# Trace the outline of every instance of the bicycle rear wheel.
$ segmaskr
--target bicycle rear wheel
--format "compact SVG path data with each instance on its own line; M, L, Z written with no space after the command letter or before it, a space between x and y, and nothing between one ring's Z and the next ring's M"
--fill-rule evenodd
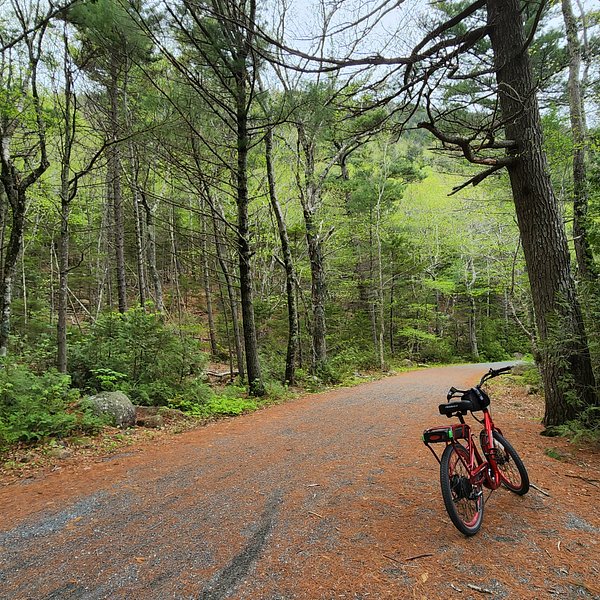
M481 527L484 508L484 500L481 486L473 486L470 481L469 474L466 464L470 460L466 449L458 445L448 445L442 455L440 467L440 480L443 500L448 514L452 522L460 532L467 536L475 535Z
M527 493L530 486L528 474L523 462L516 451L508 441L500 434L493 430L494 444L496 451L496 461L502 480L502 484L511 491L519 495L523 495Z

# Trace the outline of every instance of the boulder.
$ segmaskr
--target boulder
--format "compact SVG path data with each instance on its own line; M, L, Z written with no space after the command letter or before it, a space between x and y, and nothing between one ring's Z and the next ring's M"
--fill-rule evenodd
M143 418L138 418L135 423L139 426L147 428L160 428L164 426L164 420L161 415L156 415L152 416L148 416Z
M136 419L143 419L149 417L158 415L162 407L153 406L149 406L135 405Z
M164 426L164 420L160 413L159 415L160 408L158 407L135 406L136 416L136 425L148 428L159 428Z
M134 427L136 420L136 414L135 407L127 396L123 392L117 391L112 392L102 392L93 396L89 397L88 401L96 414L101 415L107 415L111 418L114 425L121 428Z
M73 451L67 448L52 448L49 453L50 456L56 458L63 460L68 458L73 455Z

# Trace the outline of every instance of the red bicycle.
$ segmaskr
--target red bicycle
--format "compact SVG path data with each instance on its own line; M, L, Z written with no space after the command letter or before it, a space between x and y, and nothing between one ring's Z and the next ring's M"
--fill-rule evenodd
M439 412L449 418L457 416L460 423L426 429L423 434L423 441L433 454L440 465L440 481L444 504L453 524L466 536L475 535L481 527L485 505L484 488L493 491L502 486L519 495L525 495L529 489L529 477L523 462L512 446L494 424L489 410L490 398L482 388L483 384L490 379L510 371L512 366L487 371L476 386L468 390L458 390L452 386L447 395L447 403L439 405ZM483 426L479 438L482 455L477 447L471 428L463 418L468 412ZM440 459L431 444L446 443ZM476 418L475 412L483 412L483 420ZM458 397L460 401L451 401Z

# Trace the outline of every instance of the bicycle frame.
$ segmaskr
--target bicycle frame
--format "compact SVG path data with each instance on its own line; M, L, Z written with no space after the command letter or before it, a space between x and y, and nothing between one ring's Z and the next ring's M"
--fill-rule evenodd
M501 432L494 424L488 409L483 409L483 427L480 433L480 438L484 456L482 456L476 444L471 426L465 422L461 414L457 415L463 428L460 438L456 438L453 433L449 435L445 445L460 446L469 453L468 463L461 452L456 453L468 472L471 484L475 486L482 485L491 490L497 489L502 484L502 476L496 461L496 450L494 444L493 431ZM424 440L426 445L440 464L441 461L431 444ZM437 428L441 431L445 430L454 432L456 425L448 427ZM466 439L466 446L458 440Z

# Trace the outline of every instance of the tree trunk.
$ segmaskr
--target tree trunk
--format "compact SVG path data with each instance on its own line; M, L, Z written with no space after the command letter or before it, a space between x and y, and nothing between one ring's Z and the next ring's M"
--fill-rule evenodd
M147 289L143 242L143 221L141 217L140 204L139 171L139 161L132 141L130 140L129 145L131 176L131 184L135 233L136 262L137 268L140 304L144 311L147 298Z
M68 63L69 49L67 37L65 32L64 37L64 55L63 70L65 79L64 100L64 144L62 149L60 198L61 202L60 219L60 231L58 243L58 261L59 279L57 329L57 367L60 373L67 373L68 365L67 324L68 293L69 255L70 231L69 227L70 207L72 197L69 179L70 175L72 147L74 140L74 121L75 115L73 110L74 100L72 85L72 74Z
M7 356L10 326L14 279L24 231L26 200L24 190L14 188L7 193L12 207L12 224L8 247L5 254L3 275L0 285L0 357Z
M239 322L236 296L226 259L220 236L216 208L213 202L211 204L216 253L219 264L225 280L232 317L232 324L238 371L240 379L244 380L245 374L244 357Z
M469 297L469 304L470 308L469 315L469 335L470 349L471 355L475 361L479 361L480 357L478 349L478 346L476 330L476 306L475 299L471 294Z
M175 206L171 206L171 211L169 223L169 233L171 245L172 269L172 277L175 284L177 307L178 314L181 315L182 308L185 306L183 297L181 293L180 280L181 271L179 255L179 247L177 242L176 229L177 224Z
M530 283L542 356L541 368L546 397L546 408L544 423L548 426L558 425L577 416L585 407L596 404L595 385L585 331L570 269L570 260L565 230L555 195L550 182L548 165L543 151L542 132L534 83L528 53L525 48L525 36L519 0L487 0L488 20L496 70L499 99L505 126L506 138L516 143L516 148L510 151L514 160L508 168L516 211Z
M38 164L27 173L20 173L11 154L12 136L19 124L18 118L9 118L3 113L0 122L0 182L11 209L11 218L12 226L9 240L4 257L2 276L0 280L0 356L7 356L14 280L17 263L22 244L25 224L26 194L29 187L38 181L49 165L47 154L45 124L42 113L42 106L37 87L37 67L41 51L42 40L46 27L44 23L34 35L25 37L29 60L27 67L31 98L35 113L36 132L33 149L39 158ZM32 157L25 160L27 166L33 162L33 152ZM17 164L21 162L23 156L19 156ZM22 88L20 92L25 94L26 90ZM8 68L12 73L12 63ZM4 246L0 250L4 251Z
M306 235L311 272L312 325L312 373L319 374L324 368L327 361L325 308L326 284L322 244L320 236L314 221L314 214L306 207L303 212L306 230Z
M230 373L230 380L233 381L233 374L234 370L233 363L233 356L231 338L229 328L228 311L223 294L222 286L220 279L218 282L219 294L221 302L222 311L228 348L228 353ZM243 380L244 375L241 372L239 377ZM243 363L243 361L238 361L238 365ZM231 303L229 303L229 307L231 308Z
M581 51L577 30L577 23L573 13L570 0L562 0L562 11L565 24L569 59L569 69L568 86L571 128L574 149L573 154L573 229L574 245L579 275L581 279L590 280L595 279L597 275L588 236L588 204L589 196L586 172L586 129L580 82Z
M469 302L469 316L468 321L470 353L474 360L478 361L480 357L479 356L476 325L476 303L472 291L472 289L475 284L477 278L474 262L472 256L468 256L465 275L465 282L468 300Z
M118 83L117 67L113 65L108 93L110 102L110 134L113 144L108 150L107 173L107 197L111 205L114 229L113 236L116 263L115 263L117 283L118 307L120 314L127 311L125 253L125 238L121 181L119 148L115 142L119 137Z
M384 342L385 334L385 309L384 304L385 296L383 266L382 241L381 232L381 217L382 201L384 196L387 176L387 164L384 173L384 177L378 186L378 193L375 211L376 220L375 227L375 234L377 254L377 269L378 281L377 294L378 316L379 324L378 331L377 348L379 357L380 367L381 371L387 371L387 366L385 362L385 346ZM387 158L387 145L384 156Z
M8 214L8 209L9 203L8 198L4 190L4 186L0 182L0 249L5 247L5 241L7 228ZM4 269L4 256L0 251L0 279L3 275Z
M70 204L68 197L69 192L68 185L66 191L63 184L61 191L61 210L60 235L58 243L59 290L58 297L57 332L57 364L58 370L62 373L66 373L68 365L67 328L68 288L69 248L69 226ZM65 202L65 193L67 200Z
M206 220L203 215L202 220L202 237L201 241L202 257L202 271L206 302L206 307L209 329L209 337L212 356L217 356L218 350L213 310L211 286L209 267L209 260L207 246L207 233ZM201 210L204 208L201 205Z
M294 267L287 229L277 197L272 155L273 147L273 129L268 127L265 138L265 149L269 195L272 208L276 218L281 246L286 277L286 291L288 311L288 339L284 382L290 385L295 385L295 368L299 337L299 324L294 285Z
M311 322L312 352L311 371L316 374L321 373L325 368L327 361L325 308L326 286L323 251L323 241L315 222L315 216L320 204L320 189L315 180L315 150L314 143L306 137L302 126L298 124L298 137L299 153L301 148L305 159L304 174L304 185L301 189L301 199L305 224L307 245L311 271L312 324Z
M154 291L154 299L157 311L161 313L164 312L164 304L162 286L160 275L157 267L156 254L156 236L154 224L154 213L155 207L150 206L144 193L141 190L140 198L145 214L147 246L147 260Z
M251 264L252 253L249 241L249 229L248 212L249 200L248 195L247 166L249 145L248 118L246 68L244 63L242 73L238 73L236 93L237 157L236 184L236 194L238 225L238 241L240 288L246 361L249 390L252 395L262 396L265 392L260 368L254 311Z
M390 288L390 292L389 325L388 329L389 331L389 336L390 352L393 357L395 354L394 325L395 313L394 315L395 292L395 281L397 275L393 274L391 279Z

